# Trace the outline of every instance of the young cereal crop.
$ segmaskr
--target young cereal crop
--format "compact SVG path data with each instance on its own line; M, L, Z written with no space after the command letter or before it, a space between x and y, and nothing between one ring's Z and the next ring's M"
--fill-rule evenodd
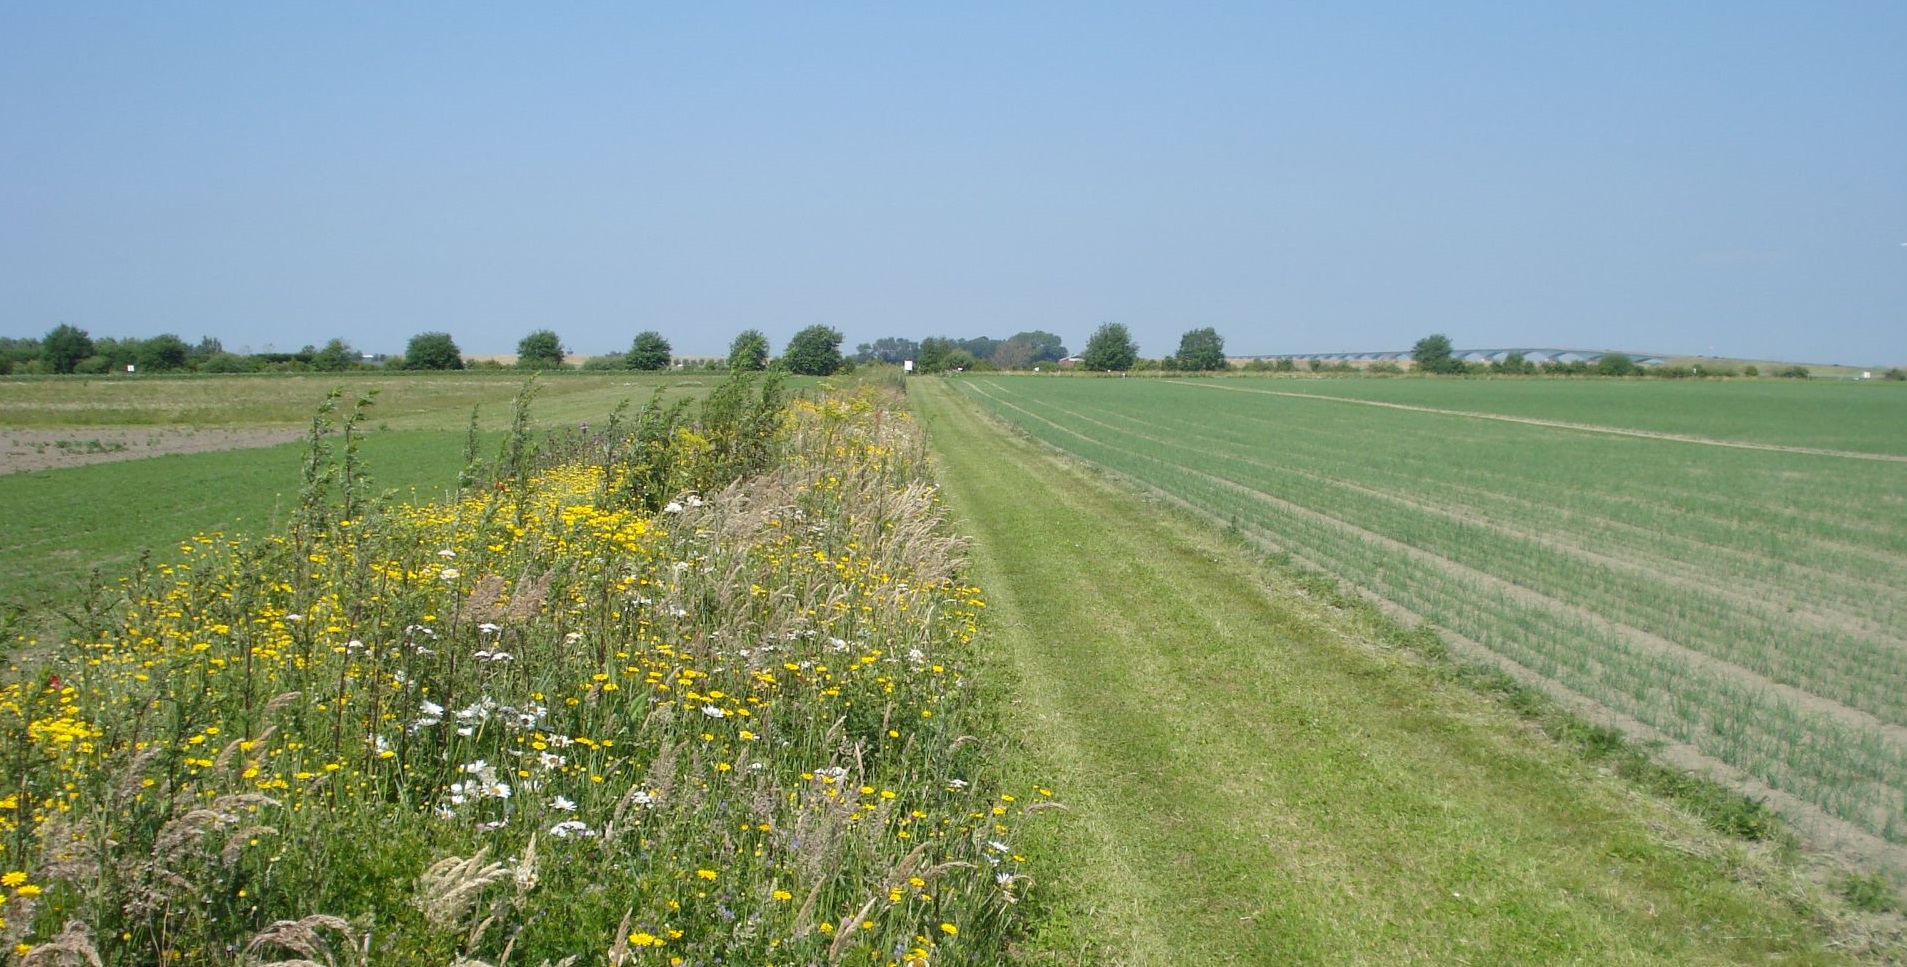
M122 581L55 661L13 673L0 692L0 930L11 955L96 957L103 964L313 962L333 964L558 963L995 963L1028 882L1013 843L1044 796L998 788L965 660L982 599L960 581L961 545L944 530L913 425L866 393L788 404L742 385L717 390L698 422L662 405L536 456L518 432L491 473L474 475L455 501L382 507L354 493L354 444L317 429L304 503L288 533L262 538L193 537L171 561Z
M1546 680L1560 696L1590 700L1791 795L1795 803L1883 841L1907 844L1907 689L1907 517L1884 511L1907 492L1907 463L1885 446L1846 452L1780 450L1758 442L1740 406L1779 406L1762 396L1737 397L1733 410L1711 399L1677 416L1594 426L1595 412L1518 397L1506 401L1505 413L1542 412L1572 425L1539 424L1480 410L1488 395L1459 383L1441 407L1420 381L1378 395L1410 399L1410 407L1342 399L1357 387L1315 391L1310 381L1167 381L987 378L959 384L988 410L1042 440L1173 495L1308 564L1358 585ZM1833 442L1863 448L1907 399L1844 386L1860 396ZM1680 386L1651 392L1731 393L1730 386ZM1818 387L1801 387L1815 411L1832 405ZM1804 443L1785 416L1775 439ZM1729 416L1704 436L1701 415Z

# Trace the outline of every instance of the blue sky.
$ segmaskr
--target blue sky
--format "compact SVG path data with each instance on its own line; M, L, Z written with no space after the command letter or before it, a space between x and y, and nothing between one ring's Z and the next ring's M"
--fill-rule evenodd
M1567 346L1887 365L1907 360L1907 3L910 4L62 4L0 0L0 335L36 336L65 321L100 335L216 335L230 348L288 349L341 336L365 351L399 351L412 333L449 330L467 353L509 352L529 330L552 327L580 355L622 351L638 330L660 330L680 353L719 354L742 328L762 328L775 344L816 322L840 329L848 347L883 336L1058 334L1076 351L1100 322L1126 323L1149 356L1172 352L1185 329L1214 325L1235 354L1406 348L1421 335L1445 331L1459 347Z

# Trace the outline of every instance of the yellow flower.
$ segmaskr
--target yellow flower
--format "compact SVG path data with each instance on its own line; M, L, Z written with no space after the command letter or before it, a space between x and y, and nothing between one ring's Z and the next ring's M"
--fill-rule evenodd
M34 884L28 884L17 887L16 894L19 896L28 898L37 896L42 893L42 888Z
M953 924L944 922L940 924L940 930L944 933L950 936L957 936L959 932L957 927Z
M22 871L15 870L6 873L0 876L0 886L11 887L17 886L25 882L28 878L28 874Z
M705 869L697 869L696 876L704 880L713 881L719 877L716 871Z

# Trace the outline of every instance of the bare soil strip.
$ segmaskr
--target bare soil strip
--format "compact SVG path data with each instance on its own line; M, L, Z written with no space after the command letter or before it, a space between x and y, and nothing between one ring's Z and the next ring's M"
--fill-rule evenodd
M178 454L264 447L295 441L303 436L302 430L287 428L212 428L168 426L39 428L0 427L0 475Z
M1207 389L1354 404L1398 410L1554 428L1593 433L1644 438L1709 446L1890 462L1907 463L1907 455L1889 454L1739 441L1622 427L1545 419L1370 400L1341 396L1261 389L1224 385L1215 382L1168 379L1171 384Z

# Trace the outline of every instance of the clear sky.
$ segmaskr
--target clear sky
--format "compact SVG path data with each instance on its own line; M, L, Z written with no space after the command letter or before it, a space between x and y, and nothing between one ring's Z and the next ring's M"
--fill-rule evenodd
M448 330L467 353L503 353L533 328L553 328L576 354L621 352L639 330L660 330L681 354L719 354L742 328L762 328L777 350L796 329L821 322L845 333L845 348L883 336L1059 334L1076 352L1100 322L1126 323L1148 356L1172 352L1185 329L1214 325L1233 354L1399 349L1440 330L1460 348L1568 346L1886 365L1907 360L1907 2L1311 3L113 3L0 1L0 335L37 336L65 321L101 336L216 335L231 349L287 350L341 336L361 350L398 352L417 331Z

